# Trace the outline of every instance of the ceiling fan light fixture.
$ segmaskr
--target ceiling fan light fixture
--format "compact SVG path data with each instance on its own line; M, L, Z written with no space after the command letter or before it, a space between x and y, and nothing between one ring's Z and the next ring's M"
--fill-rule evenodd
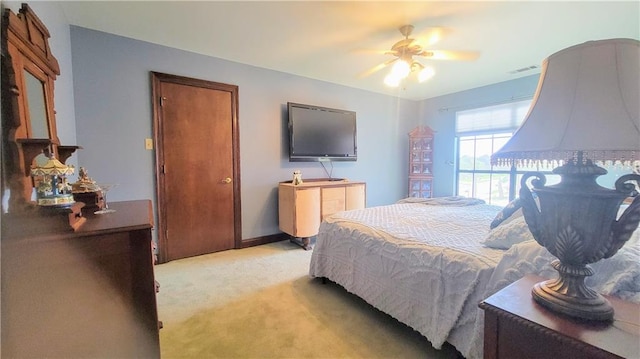
M435 75L435 70L431 67L424 67L418 74L418 81L421 83L429 79Z
M406 78L410 76L417 79L421 83L428 80L435 75L435 70L431 67L426 67L418 61L413 60L418 57L425 58L432 60L474 60L480 55L476 52L472 51L460 51L432 50L424 49L423 44L424 40L417 40L409 37L414 29L413 25L403 25L399 29L404 38L394 43L389 51L384 51L384 54L393 56L395 58L390 59L368 71L368 75L389 65L393 64L388 74L384 79L384 83L389 86L396 87ZM429 45L435 42L443 35L444 29L437 29L426 39Z
M409 74L411 72L411 68L409 64L404 60L398 60L393 66L391 72L391 74L395 77L399 79L406 78Z
M424 65L416 61L413 61L411 65L411 72L418 72L424 69Z

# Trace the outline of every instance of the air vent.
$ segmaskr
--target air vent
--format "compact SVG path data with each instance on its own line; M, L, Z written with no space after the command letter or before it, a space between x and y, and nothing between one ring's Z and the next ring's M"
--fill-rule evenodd
M532 65L530 66L529 66L514 70L507 72L510 74L518 74L524 72L533 70L539 68L539 66L537 65Z

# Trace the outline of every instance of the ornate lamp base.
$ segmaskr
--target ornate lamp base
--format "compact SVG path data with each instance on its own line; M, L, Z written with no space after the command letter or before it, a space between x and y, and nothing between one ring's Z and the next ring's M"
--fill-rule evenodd
M584 162L579 152L577 160L570 160L564 165L553 170L554 174L559 174L562 179L557 185L545 186L546 178L542 173L527 173L522 177L520 195L523 205L523 213L528 226L536 241L558 259L552 263L560 278L539 283L532 289L532 295L535 301L551 310L576 318L597 321L609 321L613 319L613 309L610 304L603 296L586 286L584 278L593 275L593 270L587 265L612 256L627 242L640 223L640 195L636 197L626 210L618 217L619 206L625 198L636 194L634 185L626 182L640 180L640 175L634 174L623 175L616 182L614 191L597 185L596 178L608 172L604 169L595 165L590 161ZM526 184L529 177L536 177L532 183L539 200L539 206Z
M598 293L586 286L584 282L585 276L593 275L593 271L587 266L580 268L567 268L557 260L552 263L554 267L560 274L560 278L537 283L532 290L532 296L535 301L541 305L555 312L561 313L575 318L599 321L609 321L613 320L614 311L608 300ZM566 273L570 270L570 274Z

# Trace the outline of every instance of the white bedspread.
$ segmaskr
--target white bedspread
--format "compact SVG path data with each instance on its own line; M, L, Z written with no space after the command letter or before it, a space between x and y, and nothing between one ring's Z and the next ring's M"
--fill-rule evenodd
M480 242L488 234L489 224L500 208L488 205L437 205L412 201L397 204L338 213L326 219L321 225L310 263L310 276L325 277L339 284L380 310L392 316L421 333L438 349L446 340L453 345L468 359L480 359L482 354L483 312L477 306L480 301L528 273L536 274L546 278L553 278L557 276L549 263L555 258L533 240L525 241L506 250L485 248ZM586 282L600 293L615 295L625 299L640 302L640 230L637 230L632 240L613 257L591 265L597 273Z
M422 334L438 349L447 340L451 341L450 333L455 327L460 333L460 343L451 343L456 346L470 343L477 305L483 298L485 287L504 251L484 247L479 243L489 230L488 225L501 208L484 204L472 206L436 206L417 203L401 203L392 205L337 213L322 223L312 255L309 275L316 277L325 277L339 284L377 308L415 329Z
M594 271L594 275L586 278L585 283L600 294L618 297L631 302L640 303L640 229L637 229L627 243L613 256L590 265ZM551 263L556 258L543 247L533 240L528 240L513 246L506 252L496 268L486 288L484 296L486 298L528 274L533 274L547 279L558 278L557 272L552 268ZM463 353L467 359L482 359L483 339L484 312L478 308L476 312L475 328L471 342L467 350Z

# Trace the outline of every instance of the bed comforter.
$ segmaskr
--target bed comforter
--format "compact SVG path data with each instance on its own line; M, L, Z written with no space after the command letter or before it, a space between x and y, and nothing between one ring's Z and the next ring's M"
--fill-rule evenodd
M338 213L327 218L321 225L310 263L310 276L324 277L340 285L378 309L394 317L424 335L435 348L440 348L445 341L451 343L468 359L482 358L482 343L483 313L477 306L481 300L528 273L537 274L547 278L555 277L549 263L554 257L525 234L509 250L489 248L481 244L489 231L489 224L501 207L456 200L432 201L405 200L396 204ZM626 293L627 298L640 300L640 277L638 241L626 246L615 256L606 261L611 261L623 253L624 260L598 275L605 277L613 272L626 272L623 278L618 277L609 289L596 288L606 294ZM636 262L622 270L631 260Z

